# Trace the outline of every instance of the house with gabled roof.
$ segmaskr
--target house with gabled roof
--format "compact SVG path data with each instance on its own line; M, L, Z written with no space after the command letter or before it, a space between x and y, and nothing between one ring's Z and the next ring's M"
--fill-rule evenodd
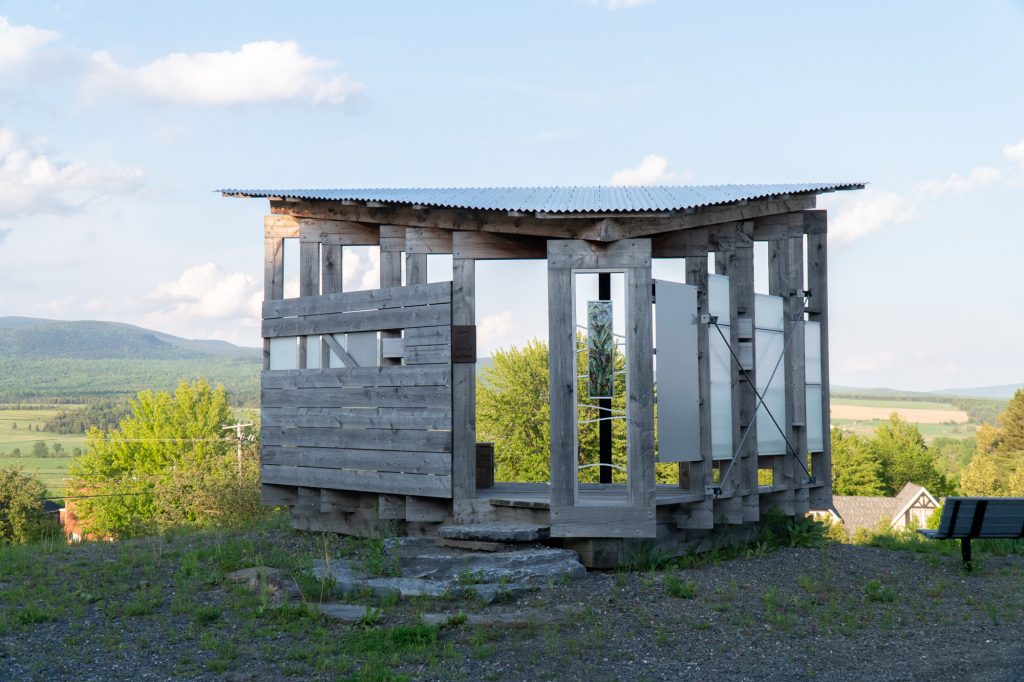
M873 496L833 496L833 508L827 512L833 521L843 524L847 531L851 534L862 528L870 530L875 529L884 521L889 523L893 529L904 529L910 527L924 528L929 515L942 504L923 486L908 481L895 497Z

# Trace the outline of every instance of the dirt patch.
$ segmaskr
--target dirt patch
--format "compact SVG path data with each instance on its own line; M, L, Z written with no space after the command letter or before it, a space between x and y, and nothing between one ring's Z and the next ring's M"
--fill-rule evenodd
M880 407L854 405L832 404L830 414L833 419L852 420L888 420L892 412L896 412L906 421L919 424L964 423L969 422L969 417L965 412L954 409L932 409L910 408Z

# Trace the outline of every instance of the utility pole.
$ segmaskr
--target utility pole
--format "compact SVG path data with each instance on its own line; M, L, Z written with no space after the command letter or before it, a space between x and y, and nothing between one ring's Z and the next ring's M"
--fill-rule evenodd
M236 450L238 473L240 478L242 475L242 449L243 435L242 430L243 428L253 426L253 423L243 423L239 422L235 424L222 426L224 430L234 429L236 434Z

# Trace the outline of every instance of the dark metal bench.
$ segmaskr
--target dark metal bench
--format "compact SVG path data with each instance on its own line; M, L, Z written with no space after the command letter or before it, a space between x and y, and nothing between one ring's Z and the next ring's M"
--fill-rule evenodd
M961 539L962 559L969 570L971 563L971 540L977 538L1024 539L1024 497L950 497L946 499L938 528L934 530L917 530L923 535L931 539Z

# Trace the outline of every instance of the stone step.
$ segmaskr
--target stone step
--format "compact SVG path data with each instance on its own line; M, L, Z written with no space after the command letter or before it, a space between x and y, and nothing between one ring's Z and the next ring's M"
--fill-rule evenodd
M438 530L438 536L445 540L500 543L516 543L535 542L548 538L550 529L546 526L523 523L510 523L494 522L487 523L460 525L449 525L441 526Z

